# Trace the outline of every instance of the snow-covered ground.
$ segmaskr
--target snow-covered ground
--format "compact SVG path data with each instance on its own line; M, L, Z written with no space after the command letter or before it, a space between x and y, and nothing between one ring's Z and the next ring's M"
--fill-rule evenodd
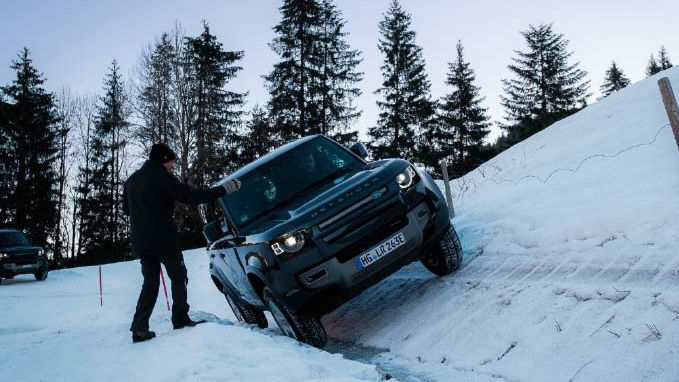
M104 306L99 306L97 267L52 272L46 282L36 282L23 275L0 285L0 381L279 381L372 381L384 379L385 371L404 381L679 381L679 154L655 83L660 76L668 76L679 90L679 66L627 88L511 148L467 176L452 182L457 215L454 220L466 251L462 270L443 278L434 277L419 264L410 265L323 319L332 341L324 352L283 337L276 328L261 330L235 323L227 304L209 280L205 255L199 250L186 253L192 315L211 321L195 328L172 331L162 292L150 324L159 337L147 343L132 344L128 329L141 281L138 261L103 266Z
M349 382L382 380L375 367L344 359L341 355L323 352L282 336L271 319L275 329L261 330L237 323L226 303L209 278L207 257L202 249L185 253L189 277L189 300L192 317L207 319L207 323L191 328L173 330L162 289L150 323L158 337L148 342L132 344L129 327L142 280L139 261L103 266L102 276L104 293L103 307L99 304L98 267L88 267L50 272L47 280L37 283L31 275L21 275L12 280L4 280L0 290L0 381L12 382L169 381L326 381Z
M472 381L475 374L513 381L679 381L679 154L658 90L657 79L666 75L679 90L679 66L627 88L558 123L496 157L469 175L452 182L456 211L455 223L467 256L462 269L450 277L433 278L417 264L410 266L325 318L330 336L354 343L384 348L409 359L436 380L452 380L445 376L450 370L466 372Z

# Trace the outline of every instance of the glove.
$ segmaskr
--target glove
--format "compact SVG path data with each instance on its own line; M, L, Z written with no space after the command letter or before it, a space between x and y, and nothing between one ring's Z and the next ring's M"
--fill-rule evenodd
M222 184L222 186L225 190L227 195L231 194L239 190L241 186L241 181L238 179L234 179L229 181Z

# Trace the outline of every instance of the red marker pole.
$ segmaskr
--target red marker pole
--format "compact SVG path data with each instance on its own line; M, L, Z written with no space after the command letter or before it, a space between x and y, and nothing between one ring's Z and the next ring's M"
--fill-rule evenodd
M102 268L100 264L99 267L99 276L100 302L100 306L103 306L103 298L102 279Z
M170 311L170 306L167 291L165 280L162 268L162 265L160 268L160 274L164 291L165 296L166 298L167 310Z

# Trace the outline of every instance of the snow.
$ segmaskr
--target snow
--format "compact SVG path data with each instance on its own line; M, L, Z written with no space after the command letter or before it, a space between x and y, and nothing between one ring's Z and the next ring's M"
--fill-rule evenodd
M283 337L270 318L270 329L262 330L238 323L208 277L208 261L201 249L186 253L192 316L210 321L195 328L172 330L162 291L150 324L159 336L148 343L132 344L128 330L141 281L138 261L103 266L104 306L99 306L97 267L53 271L44 283L22 275L0 285L0 380L5 381L202 381L382 381L385 371L403 381L674 381L679 379L679 233L679 155L655 82L665 75L679 88L679 66L631 86L589 107L502 153L467 176L452 182L457 216L453 220L466 251L462 269L447 277L434 277L419 264L411 264L322 319L332 341L324 352Z
M468 380L489 376L511 381L578 380L670 381L679 379L679 231L676 224L679 213L679 153L658 91L657 79L665 75L679 88L679 66L623 90L554 125L494 158L472 173L451 182L456 212L454 223L460 235L466 256L462 269L449 277L433 278L419 265L411 265L326 318L330 335L359 344L390 349L429 374L432 380L448 380L447 371L465 372ZM347 324L361 317L369 317L361 332Z
M282 336L270 318L272 328L263 330L237 323L224 298L213 285L208 275L208 260L203 250L184 253L190 279L188 291L192 317L208 319L207 323L191 328L173 330L162 289L149 325L158 337L148 342L132 344L129 327L142 281L139 261L106 265L102 267L104 295L103 307L99 303L98 267L87 267L51 272L47 280L37 283L32 276L19 275L12 280L4 280L0 290L0 303L3 308L0 323L0 381L165 381L319 381L350 382L382 380L380 373L372 366L344 359L341 355L324 352Z

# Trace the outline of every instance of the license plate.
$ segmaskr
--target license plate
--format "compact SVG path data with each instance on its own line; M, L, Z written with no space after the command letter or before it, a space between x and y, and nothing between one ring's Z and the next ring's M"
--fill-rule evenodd
M371 249L365 253L355 258L355 263L359 269L363 269L372 264L381 258L392 252L406 243L405 237L401 231Z

